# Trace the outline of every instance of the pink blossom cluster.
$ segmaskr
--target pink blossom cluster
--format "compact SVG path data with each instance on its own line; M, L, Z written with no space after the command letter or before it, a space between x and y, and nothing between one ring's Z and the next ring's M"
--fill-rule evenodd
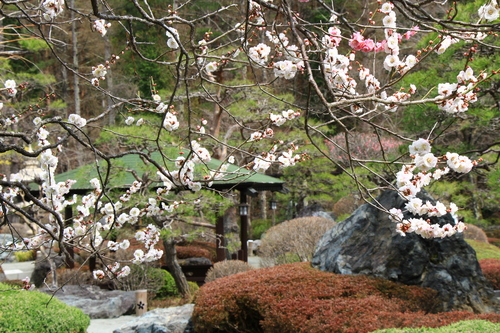
M375 51L376 52L383 51L387 42L388 41L384 40L381 42L375 42L371 39L365 39L361 33L359 32L355 32L357 33L354 33L349 41L349 46L356 51L369 52Z
M388 155L397 153L399 147L402 143L401 141L390 137L379 137L374 133L353 132L349 136L349 153L352 158L363 160L380 159L383 157L382 152ZM329 151L330 155L334 159L348 165L350 160L347 150L347 142L343 133L340 133L325 141Z

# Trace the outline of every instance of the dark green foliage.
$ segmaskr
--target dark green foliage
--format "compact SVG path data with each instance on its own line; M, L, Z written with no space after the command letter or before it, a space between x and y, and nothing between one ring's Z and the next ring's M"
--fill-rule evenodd
M500 314L477 315L467 312L432 313L439 301L436 297L436 292L431 289L404 285L360 275L338 275L313 269L308 263L296 263L251 271L222 278L204 285L198 293L193 317L196 333L227 332L250 333L267 332L318 332L361 333L389 327L437 327L464 320L475 319L484 319L495 322L500 322Z
M176 296L178 295L178 291L176 286L175 281L171 274L167 271L162 269L160 269L161 273L157 271L155 273L160 274L158 275L163 275L163 285L158 291L156 294L156 298L165 298L169 296ZM155 269L153 270L157 270L159 269Z
M0 290L7 290L9 291L0 291L0 333L85 333L87 328L90 324L90 318L79 309L67 305L49 295L36 291L10 290L12 286L0 283Z
M253 219L251 225L251 235L252 239L259 239L261 238L263 233L267 231L272 225L272 220L268 219Z
M170 296L175 296L179 294L173 278L169 272L163 269L147 266L131 265L131 272L127 277L122 280L122 289L127 290L147 289L150 293L154 294L156 298L164 298Z

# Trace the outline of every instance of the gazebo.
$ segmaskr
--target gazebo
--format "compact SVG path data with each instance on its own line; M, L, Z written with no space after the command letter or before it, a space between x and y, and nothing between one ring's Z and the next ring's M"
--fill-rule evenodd
M238 259L248 262L248 216L249 210L247 196L256 197L260 191L269 191L286 193L287 191L282 180L267 175L259 174L247 169L230 164L224 177L213 182L211 188L215 190L238 190L240 194L239 212L240 216L240 231L241 249L238 253ZM129 188L133 182L146 176L146 173L158 170L138 154L129 154L113 160L109 173L111 176L107 188L125 190ZM55 176L57 181L64 181L68 179L78 180L72 187L70 194L84 194L94 189L89 184L90 179L99 177L98 169L107 169L107 163L103 160L102 165L96 164L83 166ZM218 217L215 229L217 240L217 262L225 259L225 249L220 245L224 245L224 225L222 216ZM202 167L206 170L220 170L223 163L215 158ZM150 154L152 160L161 165L166 165L159 152ZM166 161L167 167L171 170L175 170L174 161ZM71 209L66 212L66 218L71 219ZM152 185L153 188L162 186L161 182Z

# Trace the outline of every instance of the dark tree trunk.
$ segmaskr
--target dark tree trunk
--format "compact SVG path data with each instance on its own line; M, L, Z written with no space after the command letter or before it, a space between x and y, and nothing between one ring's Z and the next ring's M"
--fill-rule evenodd
M165 258L168 269L175 281L178 290L182 297L190 297L191 295L189 286L185 276L177 260L175 245L174 239L171 236L167 239L163 240L163 243L165 251Z

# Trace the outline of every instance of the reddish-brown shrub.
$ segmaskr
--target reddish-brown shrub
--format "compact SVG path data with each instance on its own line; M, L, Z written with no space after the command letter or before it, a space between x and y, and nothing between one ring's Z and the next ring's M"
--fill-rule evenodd
M484 276L489 280L492 285L494 289L499 290L500 288L500 260L498 259L483 259L479 261L479 263L481 268Z
M394 327L433 327L444 326L457 321L472 319L484 319L500 323L500 314L477 315L467 312L432 313L439 306L436 292L430 289L413 286L406 286L383 280L360 275L338 275L313 269L307 262L290 264L255 270L222 278L204 285L197 296L193 319L196 332L200 333L211 332L283 332L328 332L359 333Z
M177 258L180 259L184 259L196 257L196 258L203 257L208 258L212 261L214 261L212 257L212 255L210 251L206 249L194 246L176 246Z

